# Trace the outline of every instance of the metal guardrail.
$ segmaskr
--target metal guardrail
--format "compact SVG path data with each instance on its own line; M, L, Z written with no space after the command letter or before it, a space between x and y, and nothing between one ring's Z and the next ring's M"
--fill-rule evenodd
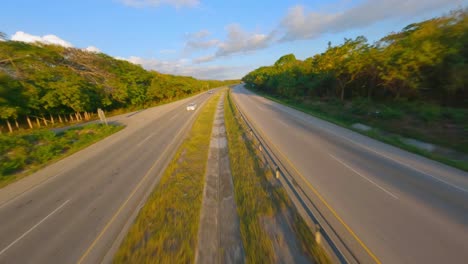
M285 162L272 150L271 145L268 140L254 125L241 110L229 91L230 100L235 107L235 116L243 128L248 131L248 135L261 154L261 158L266 161L266 165L270 168L275 176L286 190L299 212L315 234L315 241L323 247L331 259L335 263L361 263L357 256L355 255L320 211L314 200L302 186L304 186L297 181L301 181L300 177L295 177L296 172Z

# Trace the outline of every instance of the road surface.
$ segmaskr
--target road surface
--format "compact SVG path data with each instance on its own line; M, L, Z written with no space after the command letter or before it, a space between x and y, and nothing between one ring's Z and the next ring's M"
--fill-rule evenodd
M115 242L124 235L123 227L129 224L129 220L141 205L142 200L151 188L158 180L167 163L184 136L197 111L186 111L185 105L195 101L199 106L212 95L205 93L199 95L169 104L111 118L111 122L125 123L127 127L121 131L97 143L30 176L12 184L0 190L0 263L100 263L106 255L106 260L112 259L112 254L108 254L110 248L116 249Z
M254 94L239 85L232 91L233 97L241 109L257 130L261 131L281 158L295 170L304 183L302 187L312 196L314 188L325 202L318 202L327 219L360 262L367 263L377 262L388 263L466 263L468 257L468 174L461 171L379 142L354 132L313 117ZM328 207L332 208L335 212L331 212Z

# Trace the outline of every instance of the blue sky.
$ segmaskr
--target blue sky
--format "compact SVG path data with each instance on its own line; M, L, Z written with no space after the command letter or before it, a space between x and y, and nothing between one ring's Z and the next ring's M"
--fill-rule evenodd
M193 76L205 79L217 79L240 78L250 71L260 66L273 64L280 56L291 53L301 60L326 50L328 41L339 45L344 39L364 35L372 42L393 31L397 31L408 24L441 15L460 7L467 7L468 0L341 0L333 1L249 0L228 1L198 0L53 0L16 0L2 3L2 15L0 19L0 29L14 40L29 41L40 41L82 48L94 47L107 54L139 64L146 68L168 73Z

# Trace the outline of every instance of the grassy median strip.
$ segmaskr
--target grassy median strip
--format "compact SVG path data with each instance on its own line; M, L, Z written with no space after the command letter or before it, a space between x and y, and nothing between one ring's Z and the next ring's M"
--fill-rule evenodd
M186 139L179 148L175 156L164 173L160 182L153 191L145 205L140 211L136 219L122 243L114 259L114 263L190 263L194 262L197 240L200 212L203 196L204 179L215 109L220 96L219 94L210 99L201 111Z
M0 134L0 188L21 178L28 175L41 168L57 160L72 154L114 133L122 129L122 126L111 125L107 126L96 124L91 124L80 127L75 127L59 133L55 133L49 130L37 130L32 132L11 134Z
M234 185L236 202L240 220L241 233L245 250L247 263L273 263L276 259L276 253L273 244L271 234L268 234L263 223L265 218L269 218L286 211L291 217L291 226L300 245L303 252L318 263L329 263L328 258L322 248L315 243L314 237L311 231L292 204L284 189L280 186L274 186L274 179L271 170L261 165L261 161L251 141L249 141L244 129L235 117L237 111L228 94L225 100L225 121L228 140L230 159Z

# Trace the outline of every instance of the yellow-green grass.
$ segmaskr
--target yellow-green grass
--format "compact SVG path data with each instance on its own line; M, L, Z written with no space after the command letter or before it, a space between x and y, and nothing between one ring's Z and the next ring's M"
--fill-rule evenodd
M92 124L84 126L71 128L62 132L55 133L47 129L37 130L11 134L0 134L0 188L20 179L58 160L68 156L122 129L124 126L111 125L107 126L96 124Z
M187 137L177 151L173 159L168 166L160 182L153 191L131 227L126 237L123 241L114 259L114 263L193 263L197 244L197 237L201 206L203 197L204 179L211 134L216 106L220 97L219 92L217 96L212 97L202 109L195 121Z
M232 102L229 93L225 100L225 121L228 140L230 162L234 185L237 210L239 214L241 234L244 245L247 263L271 263L275 261L275 254L271 237L266 233L261 220L266 217L273 217L282 210L288 210L293 220L291 224L294 231L303 251L318 263L329 263L328 257L320 246L315 243L314 237L310 229L295 209L285 191L281 186L273 186L272 181L274 181L272 171L263 165L252 142L248 140L244 129L236 118L237 110Z

